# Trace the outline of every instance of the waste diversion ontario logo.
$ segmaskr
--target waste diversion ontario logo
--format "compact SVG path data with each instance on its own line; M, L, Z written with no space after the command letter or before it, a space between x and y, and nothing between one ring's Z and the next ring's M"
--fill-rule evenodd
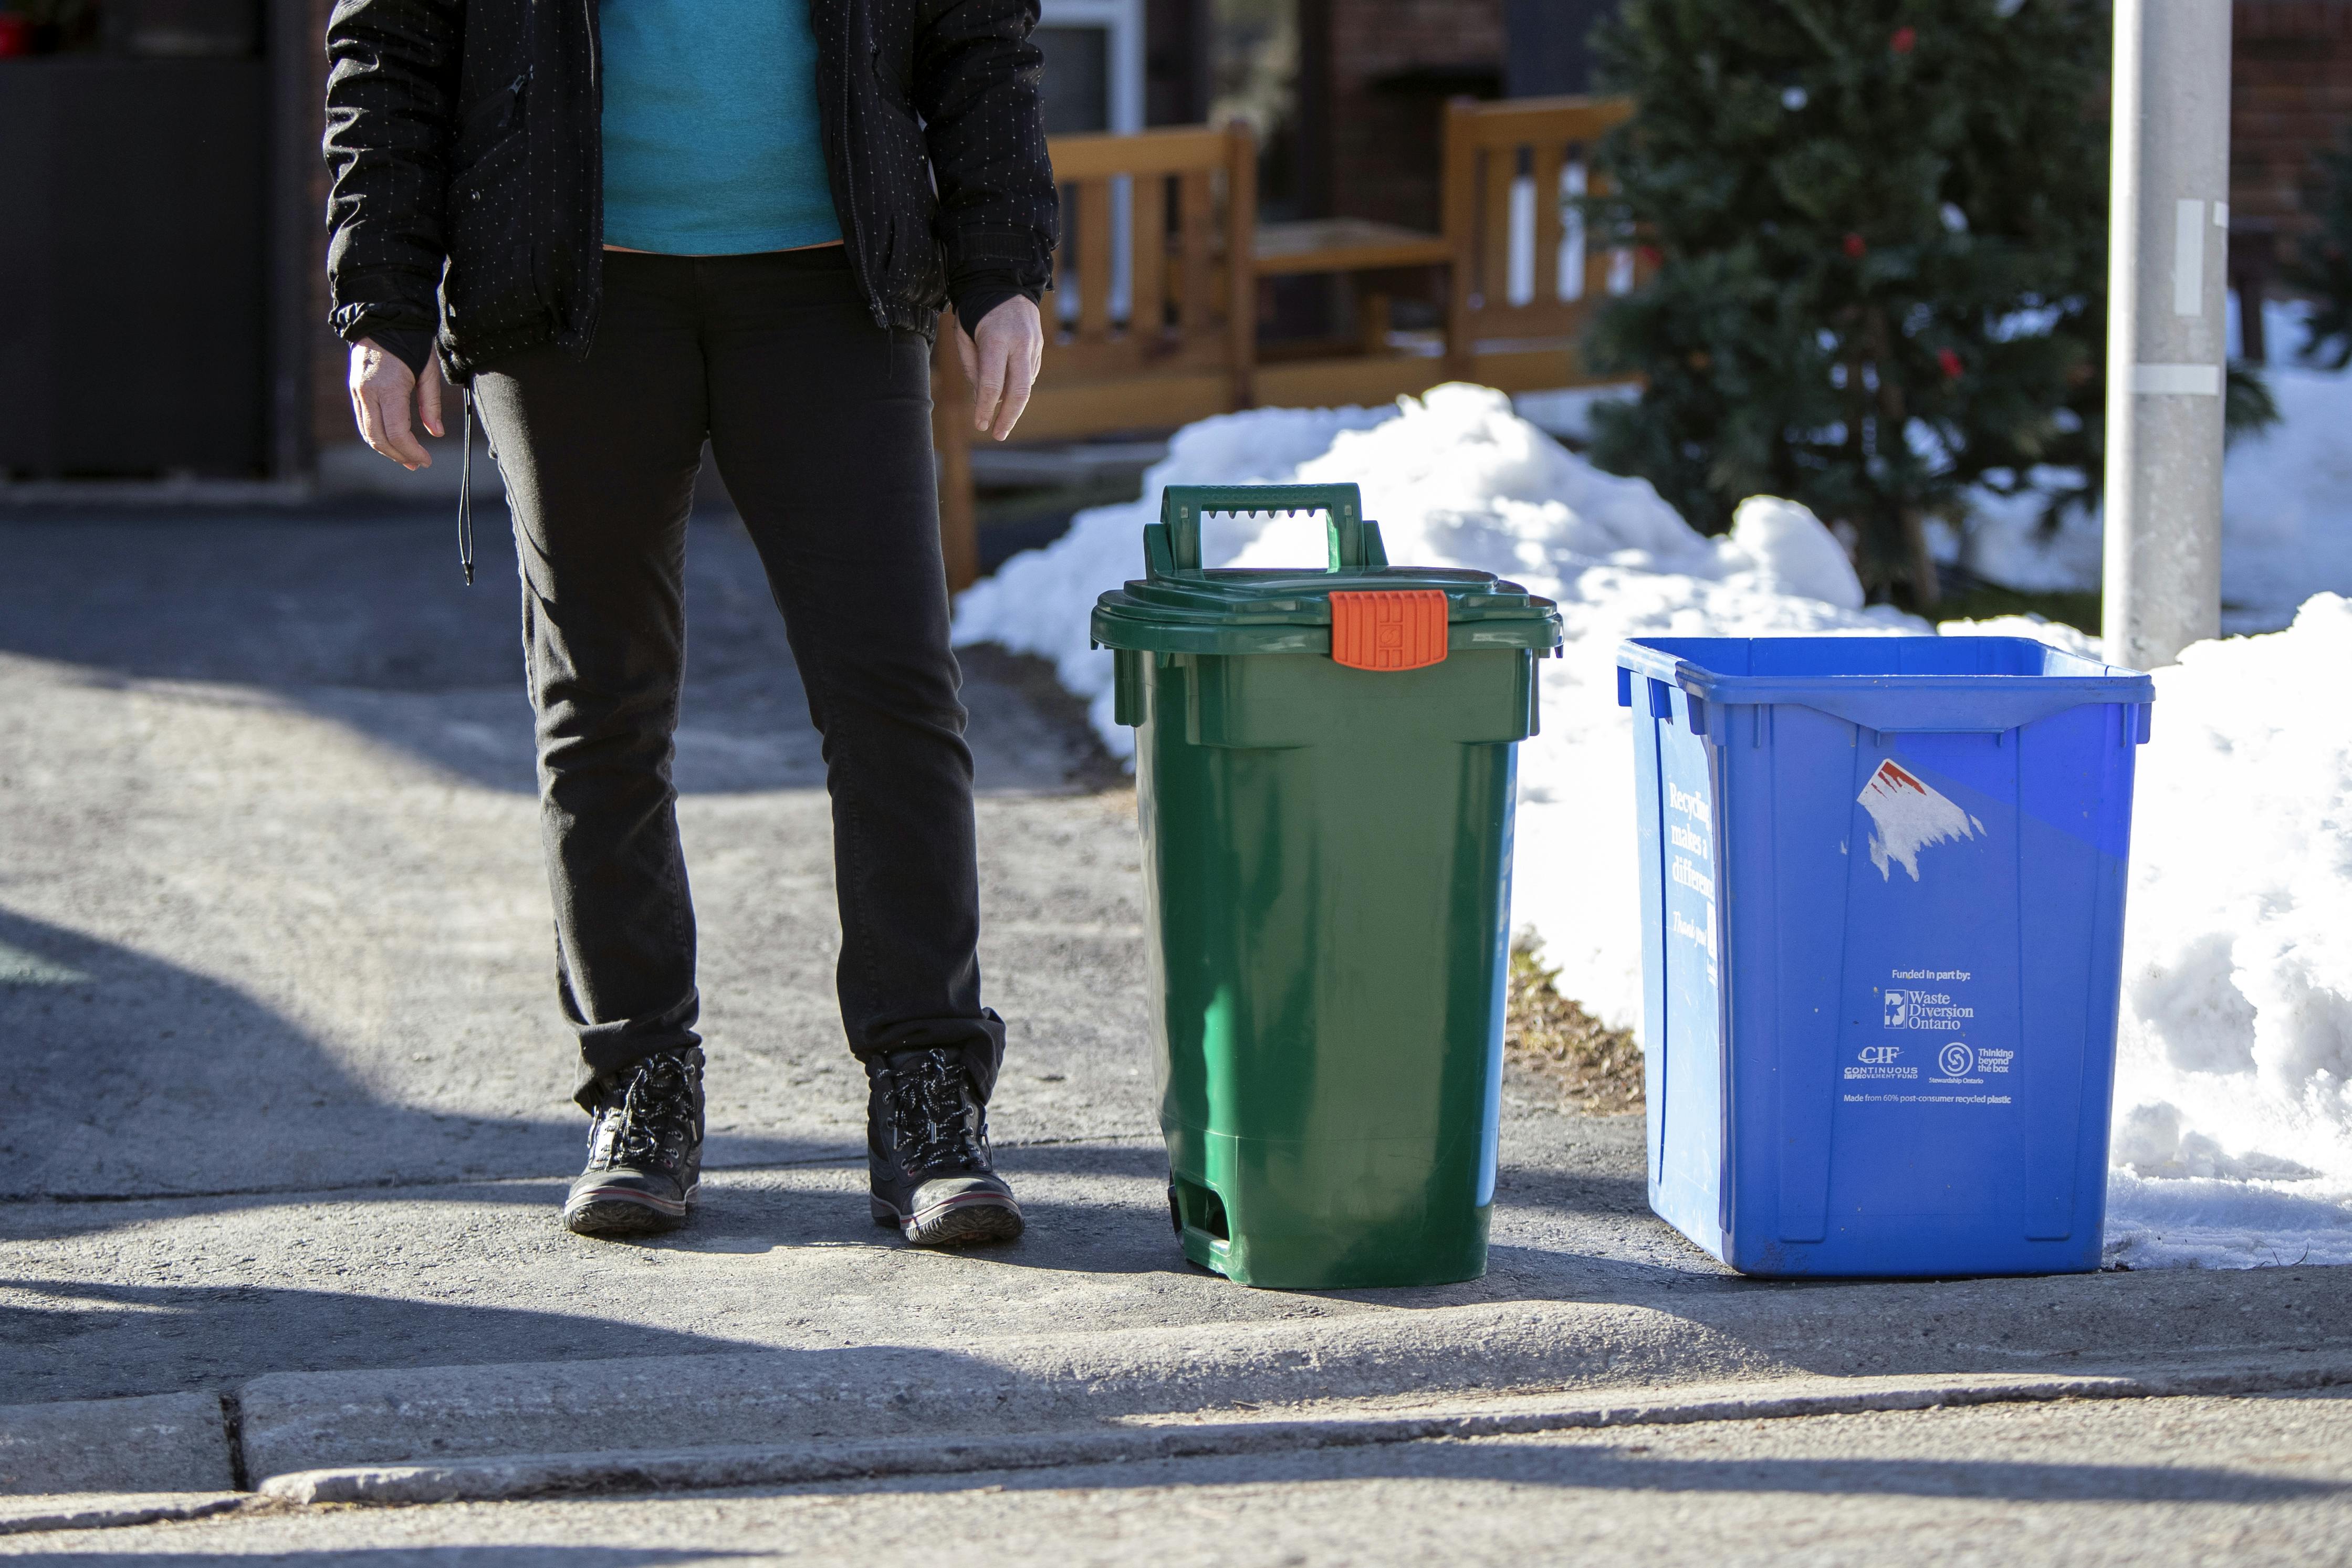
M1882 1024L1887 1030L1957 1033L1967 1028L1977 1015L1974 1006L1948 992L1911 988L1888 988L1882 993Z

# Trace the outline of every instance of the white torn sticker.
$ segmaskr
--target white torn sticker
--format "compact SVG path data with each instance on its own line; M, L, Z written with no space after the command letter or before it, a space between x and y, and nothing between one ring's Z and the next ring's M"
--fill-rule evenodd
M1885 878L1891 879L1891 862L1899 862L1916 882L1919 880L1918 851L1939 843L1971 838L1983 826L1962 808L1890 760L1883 761L1857 798L1872 818L1874 828L1869 847L1872 860Z

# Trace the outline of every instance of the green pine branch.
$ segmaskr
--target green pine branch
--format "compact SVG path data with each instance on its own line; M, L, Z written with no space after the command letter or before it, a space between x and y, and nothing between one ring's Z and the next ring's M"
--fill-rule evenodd
M2312 305L2300 357L2331 370L2342 370L2352 362L2352 130L2338 148L2317 155L2317 177L2306 195L2305 207L2317 220L2314 230L2301 238L2283 263L2279 273L2287 286L2309 296Z
M1605 467L1647 478L1697 526L1719 531L1745 495L1769 491L1801 500L1854 541L1858 566L1874 593L1925 605L1937 596L1925 522L1960 515L1962 492L1979 483L2078 500L2097 482L2104 320L2106 140L2098 100L2108 44L2105 7L2089 0L1631 0L1599 40L1609 87L1633 94L1638 109L1596 152L1603 185L1584 204L1591 232L1643 244L1652 263L1644 287L1601 310L1587 350L1595 368L1643 377L1643 396L1601 416L1594 451Z

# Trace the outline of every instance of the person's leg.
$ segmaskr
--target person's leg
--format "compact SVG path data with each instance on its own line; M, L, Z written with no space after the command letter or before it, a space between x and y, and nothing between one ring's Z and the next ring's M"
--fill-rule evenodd
M940 549L929 426L929 349L918 333L877 328L859 299L839 247L821 250L704 260L712 330L708 349L713 453L768 572L823 741L834 814L842 943L836 979L850 1048L862 1058L908 1047L981 1045L992 1071L1002 1028L981 1008L971 771Z
M939 1128L950 1114L971 1136L922 1146L938 1182L909 1167L892 1203L912 1240L978 1240L1018 1234L1019 1208L987 1169L982 1113L1003 1056L1003 1025L981 1003L972 770L949 630L930 437L929 346L919 334L875 325L838 247L825 250L703 260L711 437L719 466L764 563L823 740L834 816L837 894L843 937L836 980L849 1046L876 1076L877 1104L896 1095L907 1120ZM915 1217L916 1186L927 1218Z
M478 375L474 391L505 479L518 546L528 684L536 717L543 841L555 911L560 1000L581 1041L580 1103L594 1112L638 1064L658 1053L688 1053L698 1044L693 915L675 820L670 768L684 647L682 571L685 529L708 416L690 262L675 258L607 258L605 295L595 345L584 363L547 346L510 356Z

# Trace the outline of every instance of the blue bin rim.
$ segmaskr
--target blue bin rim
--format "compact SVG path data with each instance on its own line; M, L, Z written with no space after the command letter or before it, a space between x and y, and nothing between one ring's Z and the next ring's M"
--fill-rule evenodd
M1791 704L1809 707L1880 731L2000 732L2077 706L2095 704L2150 705L2156 694L2151 676L2059 649L2032 638L1924 636L1808 637L1801 635L1771 637L1643 637L1624 639L1618 647L1621 706L1633 700L1628 676L1643 676L1712 704ZM1707 665L1710 650L1747 649L1759 642L1801 641L1885 647L1893 663L1905 645L1994 645L2032 651L2042 659L2044 672L2033 674L1940 673L1733 674Z

